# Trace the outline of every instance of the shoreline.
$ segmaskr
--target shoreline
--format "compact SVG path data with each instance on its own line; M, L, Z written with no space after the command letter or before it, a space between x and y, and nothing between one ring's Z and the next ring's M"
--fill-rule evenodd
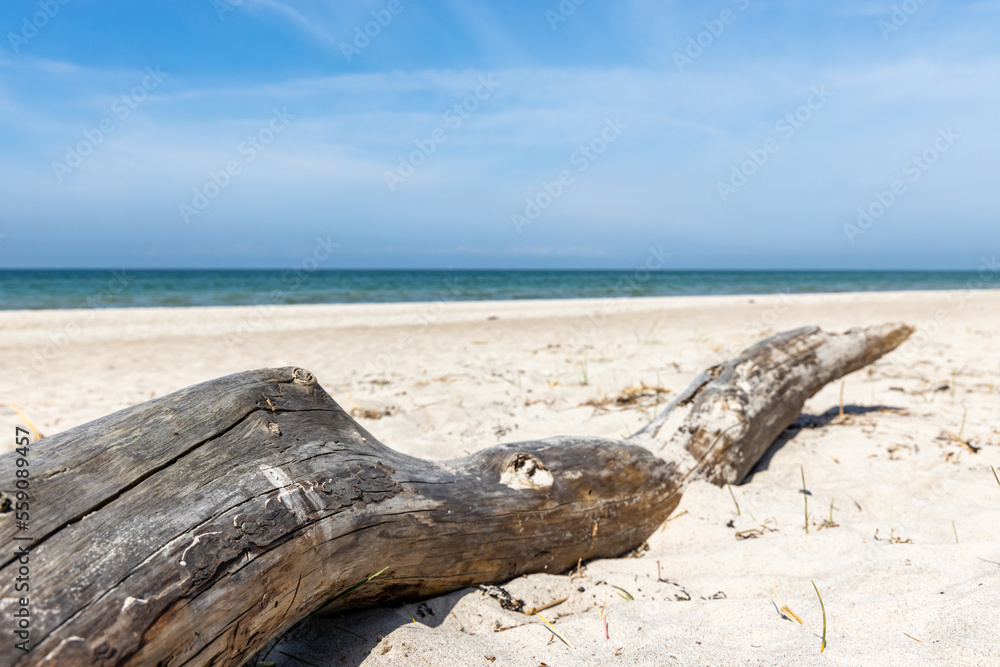
M684 300L760 299L771 297L782 297L793 298L870 296L883 295L900 297L906 295L934 295L956 293L979 293L1000 292L1000 282L994 287L968 287L961 289L915 289L808 292L758 292L715 294L698 294L639 296L571 297L500 299L442 299L419 301L376 301L282 304L273 303L166 306L112 306L69 308L38 308L0 309L0 318L10 314L94 312L116 312L123 311L168 313L177 311L218 309L227 310L253 310L263 308L289 309L308 308L320 309L331 308L357 309L366 307L387 308L444 304L450 306L485 304L501 304L508 305L554 303L597 303L611 301L661 302L666 303Z

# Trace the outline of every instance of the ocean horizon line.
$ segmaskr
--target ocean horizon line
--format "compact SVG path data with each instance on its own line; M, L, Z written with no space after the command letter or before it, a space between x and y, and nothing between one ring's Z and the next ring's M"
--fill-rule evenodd
M251 267L153 267L107 266L103 267L0 267L0 274L7 272L101 272L124 271L147 272L271 272L305 270L310 273L339 272L546 272L593 272L620 273L640 270L645 267L617 268L550 268L540 267L500 268L490 267L486 268L446 267L431 268L421 267L409 268L405 267L383 268L345 267L305 269L299 266ZM926 269L920 268L694 268L680 268L666 269L650 269L654 273L845 273L973 273L975 269L961 268Z
M235 306L356 303L384 303L693 296L978 289L1000 287L1000 273L979 271L837 270L690 270L609 269L485 270L428 269L420 270L298 269L221 269L199 270L130 269L0 270L0 310L31 310L89 308Z

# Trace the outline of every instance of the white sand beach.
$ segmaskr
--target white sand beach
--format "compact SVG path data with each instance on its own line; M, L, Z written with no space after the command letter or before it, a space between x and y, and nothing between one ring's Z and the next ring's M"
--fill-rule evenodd
M698 482L686 492L678 509L635 557L591 561L579 573L524 576L503 586L531 608L568 598L541 613L573 647L567 646L536 618L510 612L476 589L412 604L308 621L267 656L279 665L531 665L997 665L1000 653L1000 487L990 466L1000 469L1000 291L912 292L539 301L0 312L0 445L9 450L20 412L47 436L186 386L247 369L296 365L309 369L330 394L388 446L424 458L449 459L500 443L573 433L623 437L638 429L702 370L779 331L812 324L833 331L896 320L912 324L918 332L898 350L844 380L846 418L836 420L842 385L829 385L807 403L801 429L789 430L750 479L730 491ZM617 403L614 398L642 386L653 388L636 401ZM827 647L819 653L824 621L813 581L825 604Z

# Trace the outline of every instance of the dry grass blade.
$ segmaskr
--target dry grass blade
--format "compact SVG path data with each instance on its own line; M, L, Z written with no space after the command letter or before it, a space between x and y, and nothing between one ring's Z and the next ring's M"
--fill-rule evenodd
M36 441L44 438L44 436L35 426L28 416L16 405L12 403L0 403L0 405L6 405L12 409L20 418L23 422L32 432Z
M688 514L689 512L688 510L684 510L679 513L672 515L664 522L665 524L670 522L683 516Z
M969 442L949 431L943 431L948 437L961 444L968 449L971 453L978 453L980 448L972 445Z
M734 536L739 540L754 539L765 534L765 530L762 528L752 528L741 531L737 531Z
M541 620L550 630L551 632L570 648L575 648L569 641L544 618L540 615L536 613L535 616Z
M726 486L729 491L737 511L737 515L741 517L741 511L731 485L727 479Z
M804 625L803 621L786 605L783 605L772 575L771 579L772 585L777 601L776 607L778 607L779 613L785 615L785 618L789 620L793 619L801 625Z
M831 499L830 508L830 512L829 519L825 520L822 524L821 523L818 529L839 527L839 524L835 523L834 518L834 501L835 500Z
M878 534L879 530L877 527L874 536L875 541L887 541L892 544L913 544L912 539L908 538L903 538L900 536L895 536L894 529L891 529L890 534L890 538L887 540L884 538L880 538Z
M787 605L783 605L779 608L781 612L785 613L800 624L800 625L804 625L804 623Z
M581 406L587 406L606 411L612 407L623 409L634 407L644 408L653 407L659 404L661 395L668 394L672 390L659 386L650 386L644 383L623 389L617 396L604 396L599 399L591 399L581 404Z
M998 484L999 486L1000 484L1000 477L997 472L995 468L991 465L991 469Z

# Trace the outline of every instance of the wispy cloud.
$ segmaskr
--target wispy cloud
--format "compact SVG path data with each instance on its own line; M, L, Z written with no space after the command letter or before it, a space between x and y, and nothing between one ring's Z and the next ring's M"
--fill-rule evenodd
M973 244L995 208L986 193L998 186L992 161L1000 146L994 127L1000 104L1000 55L963 16L991 11L991 2L939 8L949 29L913 22L911 37L885 45L873 23L877 2L806 11L804 3L755 3L695 66L679 74L668 58L674 49L723 8L637 1L618 13L589 4L558 32L550 31L538 5L505 9L453 3L433 9L406 6L415 13L384 39L392 54L406 53L429 15L459 32L449 54L417 67L407 59L347 68L336 46L378 3L352 6L271 0L245 0L245 22L229 21L205 29L235 40L276 21L330 67L283 67L227 77L206 74L190 62L161 63L171 74L60 183L51 168L111 114L111 104L142 81L146 58L108 62L48 52L0 55L0 165L1 229L20 228L25 235L105 238L155 239L158 255L202 257L236 238L279 230L289 237L334 229L357 247L395 247L392 256L484 256L525 260L628 257L630 243L671 243L692 263L749 252L790 253L824 239L832 263L858 260L839 245L842 223L943 126L953 126L966 138L895 208L865 240L865 252L936 252L942 209L952 217L949 234ZM297 117L186 230L181 230L177 206L239 154L240 144L259 131L277 107ZM593 142L608 119L620 119L630 129L575 177L576 181L520 238L509 218L565 169L577 169L573 155ZM715 185L774 136L782 145L730 201L721 202ZM398 190L387 190L385 174L442 126L447 135ZM814 85L827 85L835 94L791 140L779 134L775 124L801 109ZM446 124L446 114L471 95L482 76L501 84L455 127ZM811 23L838 11L844 25L844 45ZM822 59L806 43L826 38ZM592 60L576 51L586 48L609 56ZM907 225L909 236L892 235L893 224ZM594 34L594 42L573 41Z
M278 0L247 0L248 8L268 10L281 17L311 37L328 46L337 47L340 41L324 28L319 20L307 17L292 5Z

